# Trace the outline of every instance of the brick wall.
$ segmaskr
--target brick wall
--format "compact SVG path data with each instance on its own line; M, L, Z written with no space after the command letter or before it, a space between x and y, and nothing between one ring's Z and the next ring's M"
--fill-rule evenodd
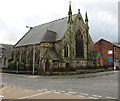
M112 57L114 60L113 51L113 44L103 39L100 40L94 44L93 52L94 51L100 51L101 54L103 58L103 65L105 65L110 66L110 62L108 62L108 57ZM111 62L111 66L113 63L114 62Z

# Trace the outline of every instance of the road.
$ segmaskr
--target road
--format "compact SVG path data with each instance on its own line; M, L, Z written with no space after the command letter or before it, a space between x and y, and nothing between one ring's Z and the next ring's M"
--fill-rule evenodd
M65 94L63 93L74 95L76 96L77 95L85 97L89 99L89 98L94 99L117 99L118 97L118 72L115 73L110 75L99 76L97 77L79 78L71 78L73 77L66 79L68 78L63 79L59 78L55 79L51 78L42 78L38 76L17 75L7 74L2 74L2 82L12 88L25 89L37 91L41 91L39 90L46 91L58 92Z

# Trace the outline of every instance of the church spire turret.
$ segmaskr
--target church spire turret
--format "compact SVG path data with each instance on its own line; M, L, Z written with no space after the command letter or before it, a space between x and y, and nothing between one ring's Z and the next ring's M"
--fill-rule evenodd
M85 22L88 22L88 18L87 13L86 11L85 18Z
M89 57L89 32L88 19L87 13L86 11L85 18L86 26L86 30L87 42L87 65L88 67Z
M69 16L72 15L71 5L71 1L69 1L69 10L68 14Z
M71 1L70 0L69 5L68 18L68 23L72 24L71 23L73 22L72 17L72 12L71 5Z

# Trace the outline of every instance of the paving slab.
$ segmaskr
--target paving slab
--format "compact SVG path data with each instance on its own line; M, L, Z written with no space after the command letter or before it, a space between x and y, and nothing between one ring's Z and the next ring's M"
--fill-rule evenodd
M31 90L25 89L13 88L9 87L3 90L2 91L2 95L3 97L1 98L6 99L85 99L87 98L83 97L75 95L60 93L58 93L50 91L43 91Z

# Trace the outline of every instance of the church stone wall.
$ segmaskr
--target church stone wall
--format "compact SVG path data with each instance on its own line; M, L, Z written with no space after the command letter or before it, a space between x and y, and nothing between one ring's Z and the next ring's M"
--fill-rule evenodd
M80 14L78 13L76 17L73 19L73 23L68 24L68 30L67 28L65 33L64 31L64 35L61 40L51 43L46 42L38 44L32 45L23 46L19 47L15 47L14 50L14 60L20 62L22 67L32 69L33 63L35 63L34 65L36 69L40 70L45 70L45 65L46 59L49 59L50 64L50 68L66 68L67 65L69 67L67 63L69 63L70 67L74 67L74 68L82 66L86 66L87 64L87 49L89 53L89 57L91 57L92 50L93 44L92 40L89 34L88 40L89 38L88 49L87 48L87 40L86 29L86 25L83 20ZM76 55L76 39L77 39L76 35L78 32L79 31L80 31L82 35L83 43L84 57L80 58L77 58ZM51 50L50 49L57 52L58 60L59 58L58 65L56 66L54 66L54 62L53 61L49 56L49 54L47 54L47 50ZM64 49L67 44L68 50L68 57L64 57L65 50ZM92 62L90 62L89 64L90 66Z

